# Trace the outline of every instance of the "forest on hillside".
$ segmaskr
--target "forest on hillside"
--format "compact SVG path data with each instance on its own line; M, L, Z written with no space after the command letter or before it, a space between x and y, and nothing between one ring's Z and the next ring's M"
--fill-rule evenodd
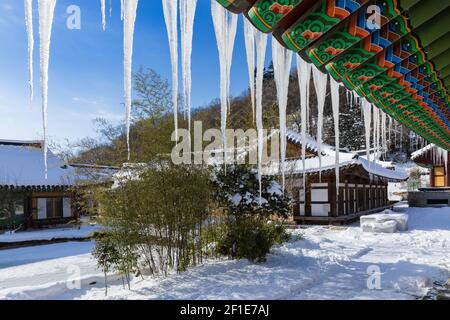
M131 162L148 162L160 155L169 155L175 143L171 141L171 136L174 131L170 84L154 70L141 68L133 76L135 97L132 110L133 119L130 136L131 144ZM65 148L53 143L53 149L70 163L76 163L119 166L128 161L126 141L125 124L114 125L103 119L99 118L94 120L98 138L87 137L78 141L67 142ZM360 104L342 88L340 94L340 116L339 123L341 148L351 151L365 150L365 134L363 117ZM417 145L416 138L409 129L394 121L390 130L391 139L388 143L388 149L385 155L386 159L401 162L405 161ZM263 109L263 122L266 129L279 128L279 118L275 80L272 63L264 72ZM251 101L250 93L248 89L241 94L231 98L231 108L228 118L228 128L243 129L254 128L255 124ZM296 131L301 131L300 97L297 73L292 71L290 79L287 112L287 127ZM217 98L208 105L198 107L192 111L192 121L202 121L203 130L211 128L220 128L220 102ZM309 99L309 111L307 123L307 133L314 138L317 134L317 98L312 78L311 81ZM323 141L333 146L335 137L330 95L328 94L325 102L323 132ZM184 128L189 127L181 110L179 117L179 127Z

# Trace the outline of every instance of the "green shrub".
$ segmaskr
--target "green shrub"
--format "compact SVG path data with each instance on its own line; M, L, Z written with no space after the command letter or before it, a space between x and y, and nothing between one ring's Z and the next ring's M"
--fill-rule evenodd
M258 262L265 262L266 256L270 251L271 247L276 244L280 244L289 240L290 236L283 226L268 222L263 219L259 219L251 217L236 219L230 219L225 225L220 236L219 236L217 249L219 253L229 256L234 259L240 259L245 258L251 261Z
M263 176L261 180L261 191L259 180L258 171L251 166L239 165L229 165L226 170L221 167L215 176L215 199L222 209L226 216L224 226L220 228L216 249L219 254L224 254L236 259L246 258L258 262L265 261L266 256L273 245L289 241L290 237L282 224L271 221L272 217L281 222L288 217L291 210L292 200L288 194L283 191L281 185L272 176Z

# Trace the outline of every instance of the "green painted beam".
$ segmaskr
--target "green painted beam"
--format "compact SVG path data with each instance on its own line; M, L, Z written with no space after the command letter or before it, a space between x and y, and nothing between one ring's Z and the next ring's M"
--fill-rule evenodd
M425 23L421 25L416 29L414 27L413 33L417 35L420 39L421 43L424 47L429 45L433 42L447 33L449 28L450 18L450 7L445 10L438 13L438 15L434 16Z
M450 65L447 65L446 67L441 70L441 76L445 78L449 76L450 76Z
M434 0L430 1L420 1L416 3L413 7L408 10L409 20L413 28L417 28L439 14L447 9L449 4L449 0Z
M417 4L421 0L398 0L399 5L403 10L407 10Z
M444 52L440 54L432 60L435 66L437 71L439 72L450 64L449 62L450 56L450 48Z
M426 51L427 57L428 59L432 59L437 56L439 55L449 48L450 40L450 32L447 32L445 35L437 39L424 49L425 53Z

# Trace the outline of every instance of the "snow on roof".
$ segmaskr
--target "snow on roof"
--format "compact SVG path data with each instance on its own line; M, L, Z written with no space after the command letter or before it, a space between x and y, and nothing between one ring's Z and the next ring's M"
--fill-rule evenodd
M288 130L287 129L286 136L288 140L298 144L302 144L302 135L299 133L292 130ZM308 149L318 153L319 148L319 144L315 139L308 135L306 135L306 149ZM335 150L335 148L327 144L323 143L322 144L322 154L325 155L329 155L334 154Z
M408 173L404 170L397 170L397 168L390 169L386 167L383 162L376 162L368 161L366 157L357 156L357 161L363 166L365 170L372 174L390 179L395 180L407 180L409 177Z
M413 160L425 154L429 151L433 149L436 146L433 144L429 144L423 148L416 151L411 154L411 159Z
M17 141L3 140L0 143L0 185L20 187L27 186L66 186L71 185L72 177L74 174L74 168L65 166L61 159L55 155L49 150L48 155L48 176L45 180L44 154L41 142L37 141L30 143L30 141Z
M364 157L358 156L352 153L346 153L340 152L339 167L342 168L353 165L360 165L369 173L378 176L393 180L406 180L409 176L406 171L394 170L383 167L383 165L375 162L369 161ZM305 159L305 171L307 174L316 173L321 169L323 171L334 170L335 166L335 154L323 156L320 164L318 157L310 158ZM303 174L303 162L301 158L296 160L289 160L285 162L285 172L288 174ZM278 163L274 163L269 166L265 167L263 173L269 175L275 175L279 173L279 167Z
M37 140L30 140L26 141L20 140L16 140L0 139L0 145L8 145L25 146L25 145L32 146L30 145L38 146L42 145L43 141Z
M402 170L396 170L388 169L393 167L391 162L376 161L378 162L368 161L366 157L357 155L356 153L339 151L339 167L341 168L353 165L360 165L369 173L382 177L394 180L405 180L409 177L406 171ZM305 173L317 173L320 169L323 171L335 169L336 149L324 143L322 146L322 154L321 163L319 157L309 158L305 159ZM285 162L285 172L289 174L298 174L303 172L303 163L302 159L297 159L295 160L289 160ZM302 139L301 134L288 129L287 134L287 139L301 145L302 143ZM273 175L279 173L279 163L274 163L264 168L264 174ZM311 150L318 152L318 143L314 139L307 135L306 142L306 147Z

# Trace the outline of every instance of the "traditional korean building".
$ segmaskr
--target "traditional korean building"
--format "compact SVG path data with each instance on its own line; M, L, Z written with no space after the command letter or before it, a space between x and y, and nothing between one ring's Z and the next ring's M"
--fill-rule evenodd
M46 225L63 224L77 219L79 214L73 201L74 197L73 187L75 171L73 167L66 166L63 161L49 150L48 155L48 164L47 179L45 175L43 141L22 141L0 140L0 228L38 227Z
M339 151L339 186L337 191L336 184L336 151L333 147L323 144L321 150L322 155L319 159L319 146L317 142L309 137L303 142L300 134L293 131L288 131L287 136L288 145L287 150L287 159L285 165L286 187L294 199L294 220L299 223L307 223L342 224L351 222L363 215L380 211L391 206L388 199L388 183L408 180L407 172L396 171L391 165L388 169L382 162L371 162L364 157L351 152ZM274 165L265 169L265 174L280 174L278 166ZM301 154L302 143L306 143L305 171L303 165ZM303 188L303 172L305 172L306 188Z
M433 144L431 144L413 153L411 159L417 164L422 167L429 169L430 182L429 180L430 188L421 188L417 191L412 191L408 193L408 198L410 206L416 206L420 207L429 206L450 205L450 160L449 153L438 147Z

